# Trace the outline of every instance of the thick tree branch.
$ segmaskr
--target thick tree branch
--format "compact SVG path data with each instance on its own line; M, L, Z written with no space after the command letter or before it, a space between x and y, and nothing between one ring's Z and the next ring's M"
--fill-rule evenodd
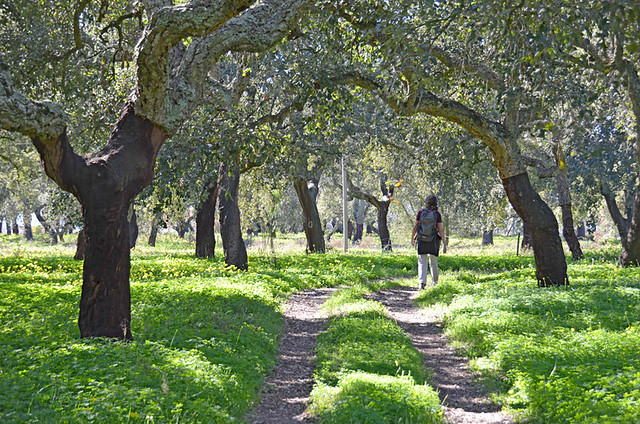
M487 67L473 59L456 57L440 47L427 45L423 45L422 48L427 52L435 57L446 66L451 69L463 70L485 82L489 86L495 90L502 91L506 89L504 81L500 76Z
M174 8L168 13L163 8L158 14L163 16L152 21L161 28L146 34L139 48L138 91L136 99L136 112L172 133L197 105L204 92L207 73L221 56L230 51L259 52L271 47L287 35L308 4L310 0L265 0L247 8L254 0L206 2L211 10L211 3L220 3L222 11L216 14L202 12L204 18L196 20L190 17L192 12ZM185 35L196 36L181 55L179 63L172 72L163 55ZM179 18L187 19L187 24L174 29L174 21Z
M494 163L502 179L526 173L526 167L521 158L518 146L508 141L511 136L505 126L499 122L489 119L472 109L456 101L448 99L442 99L426 89L420 89L417 94L414 103L410 104L390 94L382 84L372 76L366 75L359 72L349 72L332 77L334 84L352 84L369 91L377 96L398 114L404 116L409 116L421 113L432 116L439 117L458 124L473 136L489 147L492 153Z
M195 0L191 2L171 7L163 7L154 11L151 17L144 34L136 48L137 78L137 92L135 96L136 112L160 126L165 126L169 80L171 76L171 68L169 58L169 53L174 46L188 37L197 37L213 32L230 19L251 5L256 0ZM149 8L158 6L150 3Z
M538 158L527 156L523 156L523 159L527 166L534 167L537 171L539 178L550 178L555 176L558 171L558 166L554 165L549 166L546 162Z
M9 73L2 62L0 62L0 128L10 131L17 132L30 137L38 137L45 143L54 143L64 131L66 127L64 111L60 105L45 101L40 102L32 101L15 89L11 83Z

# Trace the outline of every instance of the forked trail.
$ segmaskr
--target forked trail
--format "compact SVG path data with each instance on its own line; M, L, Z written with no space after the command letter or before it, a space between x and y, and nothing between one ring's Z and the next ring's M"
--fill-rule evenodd
M413 304L418 289L410 287L400 287L374 293L367 298L383 303L390 315L406 333L423 356L425 367L431 371L432 377L431 384L438 390L448 422L458 424L501 424L512 423L511 419L500 412L499 407L488 402L486 396L473 384L473 377L467 366L467 360L455 355L453 349L449 347L435 316L425 314ZM313 383L314 351L317 336L326 328L326 320L319 315L320 307L334 289L307 290L292 297L285 315L284 330L275 371L267 378L260 402L249 418L251 424L285 424L314 422L304 412Z
M417 288L411 287L400 287L392 289L380 291L366 297L369 299L381 302L386 308L391 316L411 339L414 345L423 356L423 360L426 369L430 370L432 376L430 384L438 390L440 399L443 403L447 422L459 424L504 424L513 422L510 418L503 414L498 406L489 402L485 394L473 383L473 376L468 368L466 359L456 355L451 347L447 346L446 339L437 321L437 316L427 314L414 305L414 299L418 293Z

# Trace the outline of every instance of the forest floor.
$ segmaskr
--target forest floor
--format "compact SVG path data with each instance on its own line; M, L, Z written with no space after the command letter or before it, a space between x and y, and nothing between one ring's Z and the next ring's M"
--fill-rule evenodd
M372 293L368 298L383 303L390 315L411 339L414 345L422 355L425 366L432 374L430 383L439 393L447 422L454 424L500 424L513 423L512 419L501 412L500 407L490 402L480 386L476 384L474 375L469 371L466 359L455 354L454 350L448 346L440 324L440 318L435 310L420 310L413 302L418 293L417 288L404 286ZM292 297L285 315L284 330L276 366L272 375L267 378L259 405L254 410L249 419L252 424L273 424L314 423L313 419L304 412L313 384L315 338L326 328L326 318L321 317L320 308L334 289L318 289L306 291Z

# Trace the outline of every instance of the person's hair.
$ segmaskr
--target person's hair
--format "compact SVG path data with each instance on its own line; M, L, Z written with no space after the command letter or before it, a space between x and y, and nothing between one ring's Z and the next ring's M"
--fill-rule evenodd
M425 206L430 209L433 210L437 210L437 199L435 195L428 195L425 201Z

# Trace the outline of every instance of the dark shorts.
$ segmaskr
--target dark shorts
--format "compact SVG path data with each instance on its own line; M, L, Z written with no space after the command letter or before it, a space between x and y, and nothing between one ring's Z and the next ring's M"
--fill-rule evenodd
M437 256L439 255L440 239L437 235L432 242L426 242L418 240L417 245L418 254L431 254Z

